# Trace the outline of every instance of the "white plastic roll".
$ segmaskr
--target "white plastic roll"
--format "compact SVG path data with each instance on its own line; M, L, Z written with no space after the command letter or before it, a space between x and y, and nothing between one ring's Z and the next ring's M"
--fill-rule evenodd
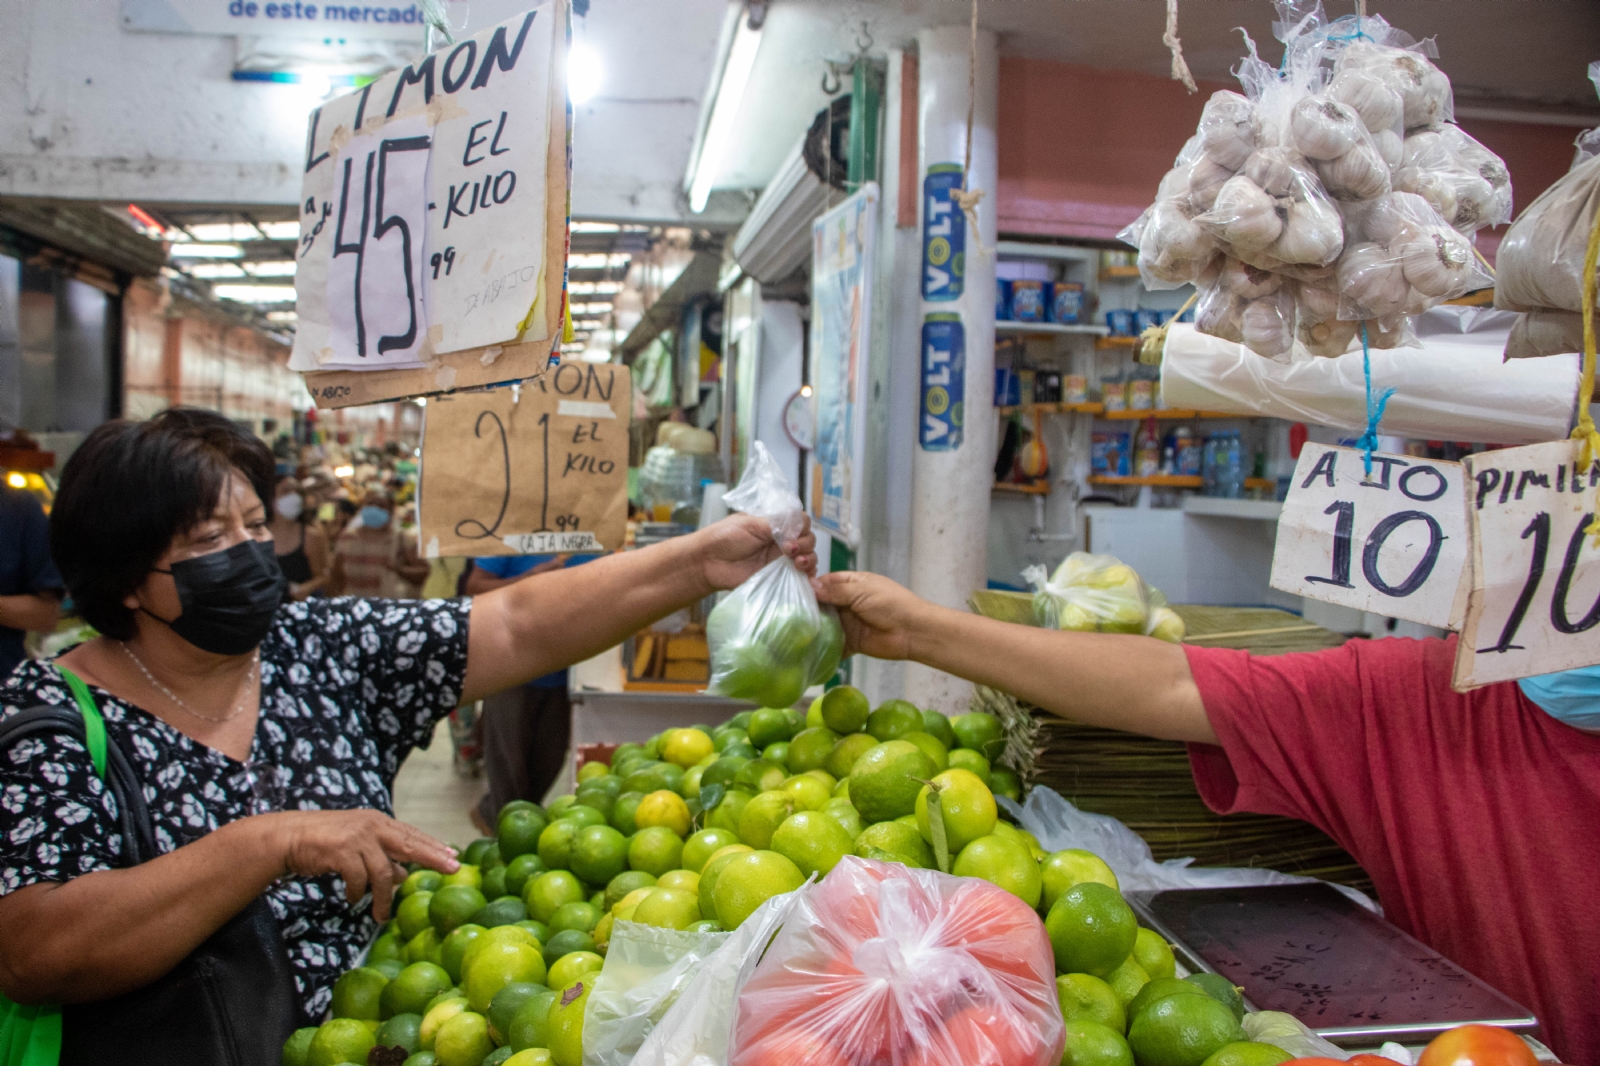
M1373 392L1396 387L1379 427L1382 434L1409 438L1522 445L1562 439L1568 435L1574 418L1580 367L1576 354L1503 361L1502 350L1513 314L1469 308L1440 308L1418 317L1416 325L1422 347L1371 351ZM1239 344L1198 333L1191 324L1174 324L1170 330L1162 364L1162 397L1167 407L1275 417L1359 432L1367 426L1362 354L1360 348L1334 359L1319 358L1297 349L1294 361L1282 364L1257 356Z

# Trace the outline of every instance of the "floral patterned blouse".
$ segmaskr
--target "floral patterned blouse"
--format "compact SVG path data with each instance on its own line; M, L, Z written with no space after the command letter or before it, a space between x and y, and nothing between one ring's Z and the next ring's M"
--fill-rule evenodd
M99 689L92 689L109 733L143 780L158 849L169 852L239 818L268 811L373 808L392 814L392 785L399 766L412 747L428 744L434 724L457 705L466 667L469 600L384 600L340 598L285 604L279 610L261 652L261 710L248 762L241 763L189 737L144 710ZM20 739L0 754L0 896L38 882L57 882L123 865L116 800L100 781L82 744L65 737ZM333 981L356 961L376 930L368 899L351 907L338 876L279 879L265 893L279 922L305 1012L316 1019L329 1007ZM39 704L76 705L55 665L29 660L0 683L0 719Z

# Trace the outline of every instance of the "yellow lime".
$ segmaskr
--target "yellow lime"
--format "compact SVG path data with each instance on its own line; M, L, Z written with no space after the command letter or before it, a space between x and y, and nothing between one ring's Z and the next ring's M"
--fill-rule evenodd
M556 910L565 903L582 901L587 895L582 885L573 874L565 870L552 870L540 875L525 886L523 898L530 915L536 920L547 923Z
M457 996L439 1001L427 1009L423 1016L423 1020L419 1029L419 1043L424 1050L433 1050L438 1029L446 1021L467 1010L467 1001L465 997Z
M662 754L665 761L687 769L695 765L707 756L715 752L714 744L710 736L698 729L675 729L664 745Z
M641 924L680 930L701 919L698 895L682 889L656 887L636 907L632 920Z
M804 724L806 728L813 728L825 725L822 716L822 706L824 697L819 695L810 704L805 714Z
M821 717L826 726L841 734L852 734L861 731L867 723L870 712L870 705L864 693L851 686L839 686L826 692L821 699Z
M659 887L677 889L698 894L700 877L698 873L685 869L676 869L663 874L658 883Z
M551 1066L554 1062L548 1049L541 1048L530 1048L515 1053L504 1061L500 1066Z
M684 842L681 859L683 868L697 873L701 871L711 855L721 848L740 842L736 833L725 829L709 828L695 833Z
M728 930L735 929L768 898L800 888L806 878L791 860L773 851L759 850L737 856L723 868L715 879L712 891L716 919ZM706 885L702 877L702 889Z
M1228 1007L1207 996L1174 995L1152 1003L1135 1015L1129 1029L1128 1041L1138 1062L1152 1066L1201 1066L1210 1056L1232 1043L1245 1042L1249 1039Z
M382 1017L380 1004L382 992L389 979L378 970L363 966L349 971L340 976L333 986L331 1011L332 1017L360 1020L376 1020Z
M689 834L692 824L692 816L683 798L669 790L662 789L647 794L640 803L635 813L635 824L640 830L656 826L663 826L671 830L681 838Z
M698 799L701 792L701 783L706 766L698 764L686 772L679 791L687 799Z
M482 870L474 864L462 863L457 870L442 877L441 888L452 885L464 885L481 889L482 881Z
M397 891L400 897L404 898L420 891L432 892L436 890L443 881L443 874L437 871L429 869L422 869L410 873L405 879Z
M643 871L659 877L669 871L680 868L684 847L683 839L673 830L662 824L640 829L627 845L626 857L629 868L636 871Z
M610 767L604 763L596 761L587 762L577 771L576 779L579 784L598 778L606 776L611 773Z
M542 955L538 948L526 944L512 943L487 943L463 969L462 988L472 1009L481 1013L487 1010L495 994L508 985L518 982L544 983L546 968Z
M439 1066L479 1066L487 1055L495 1049L489 1035L487 1019L480 1013L465 1010L443 1022L436 1032L433 1050Z
M1120 1034L1126 1031L1126 1017L1123 1005L1107 982L1090 974L1074 973L1057 975L1056 981L1058 1000L1064 1018L1085 1017L1112 1028Z
M1081 1016L1067 1019L1064 1028L1065 1039L1061 1066L1134 1066L1135 1060L1128 1044L1120 1031L1091 1018Z
M793 796L783 791L767 791L757 796L746 805L740 817L739 836L742 842L755 849L764 849L770 846L772 835L780 824L796 810L797 805Z
M1275 1066L1292 1060L1292 1056L1273 1045L1259 1042L1243 1041L1226 1045L1208 1057L1201 1066Z
M563 988L551 1005L546 1025L548 1048L557 1066L582 1066L583 1054L583 1022L592 978L587 975Z
M1041 866L1044 889L1043 896L1043 907L1047 912L1059 896L1074 885L1087 882L1096 882L1116 890L1120 887L1114 873L1106 863L1090 851L1079 849L1066 849L1049 855Z
M931 849L914 826L897 821L880 823L864 828L854 841L854 852L857 856L882 861L895 861L912 868L935 868L935 858Z
M947 846L952 855L956 854L970 842L995 831L997 820L997 808L992 794L976 775L967 770L956 769L937 774L931 781L940 788L939 800ZM931 788L924 785L917 794L914 809L918 829L924 840L931 844L933 840L931 823L928 812Z
M633 920L633 914L639 903L655 890L656 885L652 884L631 891L616 904L609 913L624 921Z
M803 874L825 876L844 856L852 853L854 843L848 832L834 819L824 812L802 810L788 817L771 836L771 849L794 863Z
M1160 935L1149 929L1141 927L1137 932L1133 952L1133 957L1150 977L1175 977L1175 959L1171 948Z
M612 934L616 918L614 914L608 912L595 927L591 934L596 944L597 951L604 952L609 944L609 940Z
M937 771L945 771L948 767L948 759L949 749L942 741L928 733L919 731L914 731L905 734L898 738L913 743L927 755L934 764Z
M365 1063L370 1049L376 1044L373 1030L361 1020L339 1018L330 1020L319 1027L309 1043L306 1055L307 1066L337 1066L345 1062Z
M626 896L637 889L656 885L657 881L653 875L640 871L624 871L609 882L605 891L603 906L608 913Z
M999 835L988 835L970 842L962 849L952 865L951 872L957 876L973 876L983 878L1016 895L1031 907L1037 907L1042 892L1038 865L1023 844Z
M604 966L604 958L597 953L586 951L575 951L562 956L548 971L549 983L556 987L567 987L587 974L597 972Z
M830 816L844 828L853 842L863 830L863 824L859 814L847 798L831 799L822 807L822 812Z
M1058 970L1069 973L1082 972L1106 978L1130 956L1136 939L1138 924L1133 912L1117 890L1096 882L1084 882L1069 889L1058 898L1046 917L1046 926L1055 954Z

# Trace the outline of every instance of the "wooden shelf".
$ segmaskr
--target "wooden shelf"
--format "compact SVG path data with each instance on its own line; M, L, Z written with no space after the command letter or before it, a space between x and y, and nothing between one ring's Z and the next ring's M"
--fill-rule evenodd
M1089 484L1111 486L1144 486L1174 488L1202 488L1204 479L1200 476L1172 475L1130 476L1092 475L1088 478Z
M1133 347L1137 345L1139 337L1133 336L1119 336L1103 335L1096 340L1096 347L1101 349L1121 347Z
M1078 413L1099 414L1104 410L1103 404L1096 402L1078 404L1058 403L1046 403L1000 406L996 409L1000 415L1005 416L1020 412L1027 414Z
M1230 419L1239 419L1253 417L1220 412L1213 412L1185 409L1153 409L1141 410L1126 409L1118 411L1108 411L1101 416L1107 420L1119 420L1140 421L1150 418L1161 420Z
M1098 251L1078 246L1046 244L1027 241L1002 241L996 243L995 252L998 257L1013 258L1057 260L1076 262L1091 262L1098 258Z
M1253 490L1276 491L1277 487L1277 483L1274 479L1258 478L1246 478L1244 482L1244 488L1248 490Z
M1112 266L1103 268L1100 272L1101 280L1137 278L1141 276L1138 266Z
M1028 485L998 482L993 484L993 491L1031 495L1047 495L1050 491L1048 480Z
M1108 327L1089 324L1070 324L1008 320L995 320L996 333L1052 335L1088 335L1103 338L1108 332Z

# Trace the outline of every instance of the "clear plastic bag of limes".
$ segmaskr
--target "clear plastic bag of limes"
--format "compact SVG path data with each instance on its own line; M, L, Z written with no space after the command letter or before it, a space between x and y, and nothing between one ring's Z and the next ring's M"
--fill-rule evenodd
M772 708L793 706L810 685L822 683L836 672L843 648L843 632L833 608L819 606L809 581L786 554L772 561L734 590L726 594L711 613L707 625L712 671L710 691ZM767 519L780 546L786 545L805 530L802 503L762 443L756 442L738 487L723 497L729 508Z
M1183 623L1158 592L1148 588L1134 569L1109 555L1073 552L1051 574L1042 566L1027 567L1021 576L1034 587L1033 605L1036 622L1043 627L1067 630L1150 635L1176 642L1183 638Z

